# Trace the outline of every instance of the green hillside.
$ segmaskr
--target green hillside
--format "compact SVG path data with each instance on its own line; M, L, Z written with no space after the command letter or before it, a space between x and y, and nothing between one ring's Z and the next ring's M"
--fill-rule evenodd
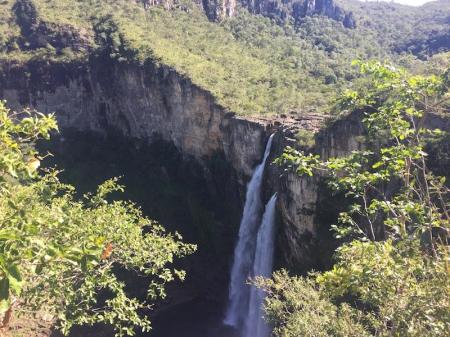
M355 75L349 64L355 58L369 59L374 58L382 59L391 58L399 47L391 42L398 40L393 32L386 43L382 31L392 29L403 35L406 27L383 26L377 21L382 12L374 10L364 14L364 8L354 3L346 3L357 15L358 25L356 29L346 29L341 23L322 16L305 17L302 22L278 24L273 20L241 10L238 15L218 23L209 21L201 9L189 1L178 2L172 10L166 10L162 7L155 7L145 10L142 4L127 0L17 0L3 0L0 4L0 50L2 60L21 62L46 59L56 62L67 62L96 53L107 52L119 62L144 62L149 59L156 63L171 67L200 87L211 92L221 105L238 114L249 114L300 113L312 111L329 111L329 106L338 91L350 85ZM416 12L408 8L407 22L414 22ZM405 64L418 63L410 58L403 58ZM395 55L394 59L399 62L403 59Z
M438 52L447 51L450 49L450 0L444 0L432 1L420 7L405 6L400 4L384 2L364 2L356 0L338 0L344 7L351 10L357 18L357 24L360 31L367 35L371 35L371 39L376 39L379 44L395 52L411 52L420 57L424 58Z

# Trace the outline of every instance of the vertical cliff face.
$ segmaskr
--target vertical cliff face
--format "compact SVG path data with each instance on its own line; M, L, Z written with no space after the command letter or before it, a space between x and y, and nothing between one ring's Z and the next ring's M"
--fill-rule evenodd
M346 28L356 28L356 23L352 12L347 12L342 8L336 4L334 0L303 0L285 1L281 2L274 0L242 0L242 5L248 8L251 13L264 15L279 20L285 20L290 17L297 21L307 16L322 15L343 23Z
M0 65L0 99L6 99L11 108L33 107L44 113L55 113L60 129L60 140L55 142L59 156L72 172L73 182L97 184L98 180L91 181L89 175L94 175L101 179L124 174L124 182L135 194L127 197L138 202L147 212L173 231L177 230L190 242L199 243L199 251L186 268L190 272L184 297L200 295L219 300L227 286L227 274L222 272L228 269L237 234L246 185L256 164L260 162L269 133L270 123L239 118L217 105L212 95L196 86L171 69L150 64L138 65L112 62L108 59L95 59L88 63L56 64ZM139 176L146 181L135 183ZM112 159L106 155L114 152ZM112 171L107 173L98 168Z
M311 177L305 175L301 176L272 165L269 170L267 185L269 190L275 190L279 192L278 205L280 217L278 243L278 263L300 273L313 269L329 267L336 244L329 227L334 224L340 211L345 207L345 198L341 195L334 195L328 188L322 176L318 175ZM317 125L320 121L306 118L305 122L296 127L311 132L317 132L314 148L309 150L321 155L323 159L345 155L354 150L361 149L364 131L360 114L353 114L317 131ZM282 126L280 135L276 138L274 156L280 155L286 146L299 147L297 143L291 139L292 133L289 126Z
M113 63L108 60L94 60L90 64L63 66L28 65L27 69L10 67L3 72L3 78L1 82L0 95L13 106L33 105L37 110L47 113L55 112L61 129L71 128L102 133L114 130L129 138L145 139L150 143L156 136L172 143L184 154L193 157L200 162L212 157L215 153L222 153L236 171L241 182L250 176L253 166L260 158L266 136L264 124L237 118L216 104L213 97L170 69L150 64L143 66Z
M219 106L211 95L167 67L157 67L153 64L139 65L113 62L107 59L96 59L89 63L61 65L30 64L26 66L2 65L0 88L0 97L7 100L11 107L31 106L48 113L55 112L64 136L66 128L100 134L117 133L128 139L134 139L149 143L161 139L174 145L185 158L199 163L198 168L207 183L213 174L208 163L218 156L233 169L223 181L237 181L240 191L231 195L233 200L240 192L240 200L232 202L235 210L242 201L245 186L256 164L260 161L266 141L271 133L276 132L271 156L268 163L281 153L286 145L296 146L293 134L299 130L316 131L321 118L317 116L305 116L297 120L251 119L238 117ZM270 164L266 171L264 190L265 202L274 192L278 192L278 264L301 272L313 268L326 267L334 246L329 228L345 205L342 196L333 196L320 176L310 177L296 175ZM317 133L314 151L325 158L344 155L363 147L364 131L361 121L361 113L357 112L335 122ZM433 128L450 129L448 121L439 116L426 116L426 124ZM215 181L213 194L219 198L230 186L222 186ZM233 224L229 224L233 232L237 230L238 220Z
M267 138L273 131L278 131L274 141L273 151L268 163L281 153L286 145L293 145L292 134L292 121L258 120L238 117L219 106L211 95L167 67L157 67L153 64L139 65L112 62L108 59L96 59L88 63L64 65L30 64L26 66L3 65L0 84L0 97L6 99L11 107L31 106L45 113L55 113L64 137L65 130L87 131L105 135L112 133L151 144L156 139L172 143L187 159L196 161L203 170L200 174L206 177L210 175L208 162L218 155L232 167L234 174L229 179L236 179L240 188L241 196L256 164L260 161ZM333 202L327 190L323 188L320 177L300 177L294 174L283 172L281 168L271 165L267 168L265 188L265 202L274 192L278 192L278 259L279 263L300 271L325 266L331 242L328 227L335 212ZM357 136L362 130L357 117L335 124L321 132L317 141L317 150L325 157L343 154L359 146ZM296 129L314 129L321 120L310 116L296 122ZM237 224L230 224L230 228L236 228Z
M324 176L317 173L314 177L300 176L290 172L285 172L280 168L272 166L268 176L269 189L273 189L279 192L280 231L278 241L278 257L282 265L286 265L292 270L303 272L312 269L329 267L336 244L329 227L336 223L339 213L348 206L344 193L337 194L328 188ZM317 134L312 152L320 155L323 160L333 157L339 157L347 155L353 151L364 149L366 136L362 120L364 116L362 111L356 111L322 128ZM430 144L427 150L430 157L429 166L441 175L447 175L447 169L441 169L445 165L447 156L439 153L439 148L435 148ZM444 116L437 114L429 114L424 117L423 122L426 127L432 129L450 130L450 120ZM279 154L286 145L299 147L286 136L277 138L275 155ZM448 148L448 139L443 141L438 147ZM441 156L442 160L435 160Z
M210 20L216 21L220 21L227 17L233 17L237 12L237 0L201 0L201 5L204 11Z
M260 14L274 19L278 21L284 21L291 18L298 21L307 16L322 15L343 23L346 28L356 28L356 21L352 12L346 11L332 0L291 0L287 1L269 0L195 0L195 3L201 7L210 20L216 21L220 21L227 17L233 17L237 12L239 6L246 8L251 14ZM172 0L136 0L142 2L145 8L158 5L164 6L164 8L169 9L176 5L176 1Z

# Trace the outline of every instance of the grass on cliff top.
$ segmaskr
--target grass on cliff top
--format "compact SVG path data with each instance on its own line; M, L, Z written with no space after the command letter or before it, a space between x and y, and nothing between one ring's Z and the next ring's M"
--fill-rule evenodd
M13 1L9 0L0 0L0 52L3 50L2 46L5 46L10 40L14 40L16 38L20 35L20 31L18 26L14 24L15 17L13 16L12 9Z
M36 5L40 20L85 30L97 35L97 44L92 48L108 50L111 56L122 62L143 62L148 59L160 64L168 66L187 77L196 85L212 93L219 104L232 111L242 115L250 115L284 113L299 113L313 111L327 111L337 92L349 85L355 75L349 65L354 58L385 58L390 55L378 44L357 30L344 29L342 24L323 17L306 18L295 30L292 25L278 26L267 18L251 15L244 11L238 16L218 24L210 22L199 8L188 1L183 3L176 9L167 11L160 7L154 7L146 11L142 5L130 0L30 0ZM7 29L18 32L11 10L14 0L3 0L0 4L0 12L10 19L0 20L0 31ZM36 51L9 50L7 57L24 60L51 56L54 51L43 48ZM77 55L67 54L56 55L55 60L65 61Z
M328 102L333 97L334 87L324 84L327 75L335 82L332 69L323 69L322 73L318 73L314 63L323 53L311 44L304 47L312 53L304 53L291 37L286 36L265 17L253 22L243 20L243 25L258 27L246 27L259 31L260 39L268 43L256 45L240 39L231 33L230 24L224 25L209 22L205 16L196 6L188 5L185 10L179 9L167 11L162 8L156 7L146 11L140 6L131 1L101 1L35 0L40 19L62 25L67 24L89 30L103 17L109 16L109 20L115 25L118 33L108 40L109 44L113 43L118 58L122 60L129 57L120 57L124 49L132 53L134 60L142 62L149 58L158 63L169 66L190 79L198 86L212 93L219 104L236 113L243 115L283 113L324 109ZM28 57L27 53L20 55L16 53L17 57L23 56Z

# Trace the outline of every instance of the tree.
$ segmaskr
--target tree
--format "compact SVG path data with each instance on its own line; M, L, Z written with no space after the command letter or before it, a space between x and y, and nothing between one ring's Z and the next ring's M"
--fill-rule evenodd
M366 148L343 157L324 160L312 154L308 155L290 148L276 161L299 174L312 175L319 172L327 176L331 189L345 192L352 203L349 210L340 214L338 224L332 228L342 243L336 253L336 262L331 270L310 275L306 278L290 277L283 273L276 273L273 280L259 280L258 284L266 289L269 295L266 305L267 317L275 324L275 336L448 336L450 332L450 295L449 241L450 216L449 190L444 177L437 177L427 166L427 154L424 149L428 140L442 136L443 131L427 129L425 123L426 114L447 114L449 110L449 70L440 76L411 76L401 70L377 62L359 63L362 73L370 79L366 87L344 94L338 105L343 109L364 112L363 123L366 129ZM313 322L316 332L308 333L306 321Z
M39 311L52 316L57 327L66 335L75 324L90 325L97 323L105 323L113 326L117 336L134 335L135 327L147 332L151 327L148 318L142 315L143 311L150 307L152 300L164 296L164 285L176 278L184 279L184 272L171 267L174 257L182 257L193 252L195 247L181 242L178 234L167 234L159 224L144 217L135 204L123 201L108 201L107 197L111 192L124 190L114 178L99 186L96 193L84 195L81 200L76 199L74 187L59 182L57 171L51 170L42 175L38 173L39 157L33 145L37 139L50 137L50 132L58 128L53 116L26 111L19 113L8 110L4 102L0 102L0 304L1 332L7 335L11 314L30 316ZM125 285L115 273L119 268L131 271L149 278L148 302L129 297L125 291Z

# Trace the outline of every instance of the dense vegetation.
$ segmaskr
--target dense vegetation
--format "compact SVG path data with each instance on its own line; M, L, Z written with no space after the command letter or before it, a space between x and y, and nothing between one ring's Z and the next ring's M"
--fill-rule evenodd
M96 193L84 195L82 199L76 198L74 187L59 182L56 171L48 171L42 175L38 174L39 157L34 148L34 142L41 137L48 138L51 131L57 128L54 116L40 116L26 111L19 113L6 109L4 103L0 101L0 298L1 334L8 333L12 316L27 317L28 323L21 327L29 330L33 317L38 321L45 317L66 335L74 325L92 325L98 323L106 323L113 326L117 336L133 335L136 327L147 332L151 327L148 318L144 315L154 300L164 296L166 283L178 278L184 279L184 272L173 268L174 259L192 253L196 247L182 243L178 234L168 235L160 225L144 217L139 209L132 203L121 201L109 202L107 197L111 192L123 190L116 180L110 180L99 186ZM120 268L148 278L148 301L144 302L128 296L125 290L125 284L116 273Z
M176 2L171 11L160 7L152 7L145 11L143 4L131 0L86 1L3 0L0 4L0 48L2 63L36 61L68 62L94 54L107 51L111 57L119 62L143 62L150 60L155 63L173 68L213 94L221 105L238 114L304 113L313 110L328 111L329 104L340 90L348 86L356 74L349 66L351 59L393 58L398 62L420 68L421 62L410 57L399 57L395 52L412 48L417 45L400 37L412 35L416 38L432 36L426 27L444 32L449 30L444 15L450 11L445 1L440 9L418 10L407 7L391 10L388 4L365 5L361 8L351 3L344 3L357 13L358 25L356 29L346 29L341 23L322 16L306 17L298 22L284 22L250 14L243 9L237 16L218 23L210 22L200 8L189 1ZM438 51L420 47L420 55ZM417 24L426 17L426 25ZM420 36L415 33L422 28Z
M390 50L398 52L410 52L422 58L425 58L436 53L449 50L450 40L450 1L446 0L432 1L418 8L394 3L378 2L363 2L355 0L340 1L345 7L353 11L358 19L358 25L360 30L371 39L375 39L381 45Z
M218 22L210 22L201 9L190 0L176 1L169 11L162 6L145 8L139 0L0 0L0 76L11 65L91 62L106 57L118 63L152 64L173 69L213 95L220 106L239 114L300 114L313 111L328 112L334 99L345 92L337 111L364 111L368 148L347 157L323 161L318 157L289 149L279 161L300 174L322 174L328 177L330 188L346 192L353 206L341 215L335 230L342 243L336 254L336 264L332 270L304 277L291 277L285 272L276 273L272 280L258 281L268 292L267 313L275 327L275 336L448 336L450 332L448 233L449 229L449 191L445 179L434 175L427 167L426 141L442 136L439 131L426 130L422 122L426 113L448 113L449 71L438 76L421 77L375 63L362 65L363 76L349 66L351 59L386 59L417 74L425 72L436 73L448 66L450 2L443 0L417 9L393 4L342 1L342 6L352 11L356 19L356 29L346 29L341 22L322 16L305 17L295 21L285 18L252 15L242 8L237 16ZM146 313L153 300L164 295L164 284L185 274L172 266L173 259L193 253L194 247L183 243L178 235L167 234L157 223L145 218L133 203L109 200L108 194L122 190L115 180L106 181L95 193L78 198L73 187L60 182L56 171L38 173L39 159L33 144L41 137L47 138L56 127L54 117L9 111L2 102L0 106L0 305L1 329L8 330L11 315L48 316L65 334L75 325L112 324L118 335L133 334L136 327L145 331L151 328ZM119 275L122 269L145 276L148 281L149 304L128 296ZM296 137L306 145L313 145L311 133L299 133Z
M363 89L347 92L340 102L341 109L364 111L364 123L367 133L366 150L352 152L348 157L330 158L323 162L318 156L289 149L276 161L299 174L325 174L331 189L344 192L352 204L348 210L340 214L338 223L334 228L337 238L343 241L336 254L336 263L330 271L311 274L307 277L291 277L285 272L277 272L272 280L259 280L259 284L267 290L269 295L266 305L267 317L274 323L276 336L429 336L444 337L450 334L450 291L449 246L450 231L449 204L450 190L444 177L435 176L427 166L426 143L443 135L442 131L426 129L425 116L430 113L448 114L450 106L449 83L450 69L440 76L412 76L392 67L373 62L361 65L362 73L369 75L369 84Z

